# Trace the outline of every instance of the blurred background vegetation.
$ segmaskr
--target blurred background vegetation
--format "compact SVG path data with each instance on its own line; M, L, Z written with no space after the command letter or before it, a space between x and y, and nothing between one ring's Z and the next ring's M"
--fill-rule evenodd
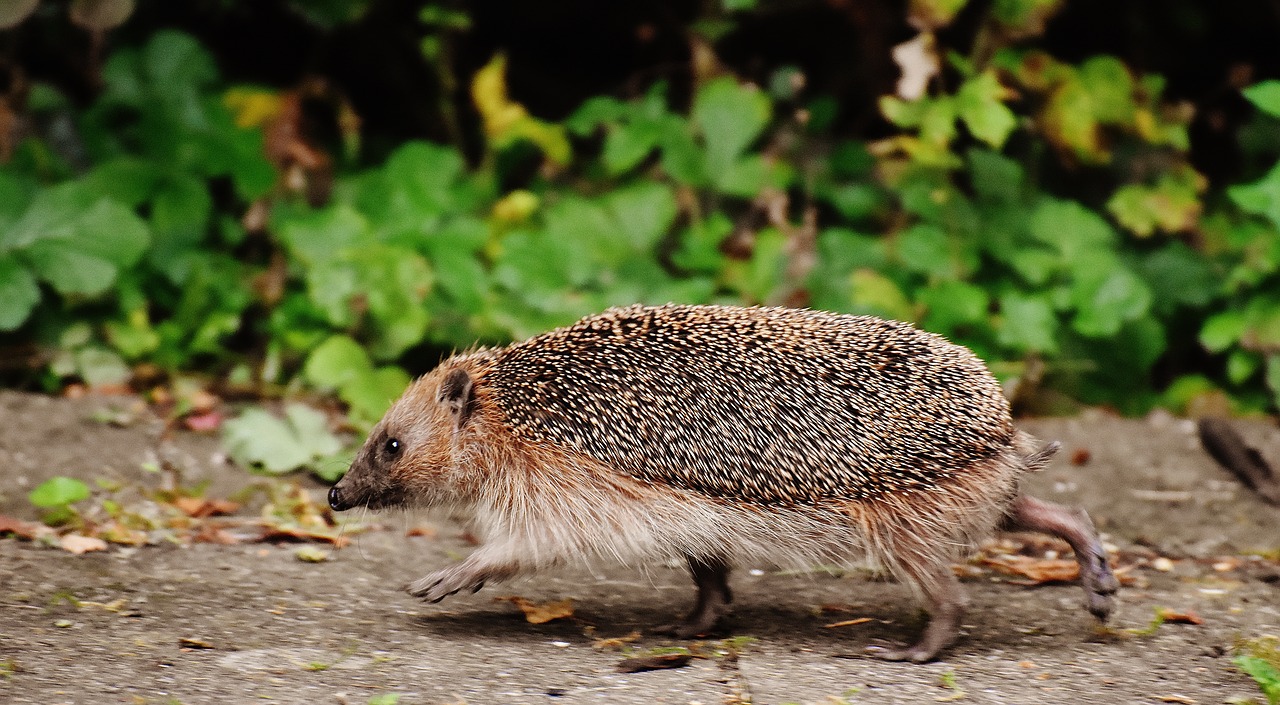
M151 391L186 385L228 396L333 395L358 429L376 420L408 381L453 350L523 338L612 305L677 301L805 306L907 319L966 345L990 362L1023 413L1055 413L1094 403L1135 415L1159 406L1188 414L1274 412L1280 384L1280 4L1239 0L1106 3L1095 0L709 0L477 2L408 0L3 0L0 14L0 383L56 391L72 384Z

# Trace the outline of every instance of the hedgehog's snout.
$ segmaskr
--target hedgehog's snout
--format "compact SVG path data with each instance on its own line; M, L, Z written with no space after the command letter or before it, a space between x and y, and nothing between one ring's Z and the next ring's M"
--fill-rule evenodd
M331 509L335 511L344 511L353 507L355 505L344 497L340 488L336 485L331 487L328 493L328 503Z

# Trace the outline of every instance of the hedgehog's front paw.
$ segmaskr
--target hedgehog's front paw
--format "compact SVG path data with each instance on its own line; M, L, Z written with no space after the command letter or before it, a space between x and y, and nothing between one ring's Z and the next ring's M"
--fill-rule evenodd
M457 565L433 573L407 586L406 590L412 595L432 603L437 603L449 596L464 590L474 593L482 588L486 581L486 577L461 565Z

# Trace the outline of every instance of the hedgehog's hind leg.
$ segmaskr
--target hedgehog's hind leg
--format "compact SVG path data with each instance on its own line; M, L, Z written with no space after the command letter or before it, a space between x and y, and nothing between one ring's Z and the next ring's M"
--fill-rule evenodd
M911 559L897 561L901 576L916 587L924 596L930 619L918 641L907 647L888 647L880 645L867 646L868 653L886 660L922 663L933 660L944 649L950 645L958 638L961 621L968 605L968 598L946 559L932 560L932 556L920 554Z
M721 619L728 611L732 596L727 580L731 568L721 559L708 559L688 556L688 568L698 588L695 606L681 622L658 627L653 630L655 633L669 635L679 638L693 638L713 632Z
M1003 528L1015 530L1030 530L1057 536L1070 543L1079 564L1081 584L1086 594L1086 605L1089 611L1101 621L1105 621L1114 608L1114 596L1120 585L1109 567L1106 554L1096 530L1087 513L1081 509L1072 509L1022 494L1012 504L1006 512Z

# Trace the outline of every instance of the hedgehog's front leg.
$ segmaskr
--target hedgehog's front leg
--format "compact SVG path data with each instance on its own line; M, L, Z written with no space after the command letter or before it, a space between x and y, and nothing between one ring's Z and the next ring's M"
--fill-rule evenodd
M678 638L694 638L714 631L719 621L728 611L732 596L727 580L730 569L726 563L719 559L698 558L690 556L687 560L690 572L698 588L697 599L694 607L682 622L658 627L653 632L674 636Z
M500 559L502 552L482 547L461 562L435 572L405 587L411 595L433 603L439 602L449 596L461 591L476 592L488 582L494 582L508 579L514 576L520 571L515 564Z

